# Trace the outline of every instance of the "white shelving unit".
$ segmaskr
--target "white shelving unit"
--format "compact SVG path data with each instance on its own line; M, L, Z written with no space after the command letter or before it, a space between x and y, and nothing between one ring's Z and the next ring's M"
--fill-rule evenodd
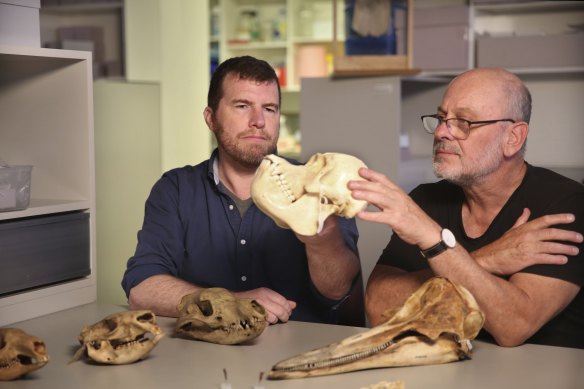
M0 157L13 165L33 165L31 185L31 199L29 208L21 211L0 212L0 224L35 216L44 216L67 212L81 212L89 215L89 253L91 273L86 277L0 296L0 326L95 301L96 297L95 222L95 177L94 160L92 71L91 56L88 52L9 46L0 46L0 118Z
M220 61L233 56L249 54L264 59L277 68L285 68L285 91L298 92L299 88L298 73L298 55L303 46L310 45L320 45L324 47L327 54L331 54L332 32L332 4L330 0L210 0L210 9L217 7L220 21L219 26L219 35L212 37L212 42L219 43ZM256 12L258 21L257 38L248 38L242 30L242 14L246 11ZM280 36L274 37L273 30L279 30ZM279 23L279 28L274 28L274 23ZM342 13L339 17L344 17Z

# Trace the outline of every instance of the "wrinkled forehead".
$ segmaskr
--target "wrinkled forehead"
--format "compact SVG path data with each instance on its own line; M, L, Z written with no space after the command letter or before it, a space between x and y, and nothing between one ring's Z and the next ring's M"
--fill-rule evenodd
M506 88L501 78L492 73L467 73L458 77L451 82L446 91L439 107L440 111L462 115L474 115L481 118L493 115L504 115L507 110L507 102L509 97L505 92Z

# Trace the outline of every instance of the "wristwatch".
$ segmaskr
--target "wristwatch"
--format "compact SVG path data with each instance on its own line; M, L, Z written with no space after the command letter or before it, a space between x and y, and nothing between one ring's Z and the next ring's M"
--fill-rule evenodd
M440 254L450 248L454 248L456 244L456 240L454 235L449 229L443 228L441 231L441 241L429 248L424 250L420 251L423 257L428 260Z

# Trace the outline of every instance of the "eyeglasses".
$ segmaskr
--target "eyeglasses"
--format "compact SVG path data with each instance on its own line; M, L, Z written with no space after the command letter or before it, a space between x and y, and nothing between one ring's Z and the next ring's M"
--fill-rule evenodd
M447 127L450 131L453 137L462 140L468 138L471 129L471 125L484 124L490 124L503 121L514 123L517 121L510 119L502 119L478 121L471 121L463 119L454 118L446 119L437 115L423 115L421 118L425 131L430 134L434 134L436 130L440 125L441 123L445 123Z

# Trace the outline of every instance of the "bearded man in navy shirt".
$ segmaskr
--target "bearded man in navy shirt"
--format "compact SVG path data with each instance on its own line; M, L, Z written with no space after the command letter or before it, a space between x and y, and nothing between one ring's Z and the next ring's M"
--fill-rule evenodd
M329 216L321 232L313 236L301 236L288 229L280 228L254 205L250 193L252 178L264 156L276 153L280 119L281 92L276 73L267 62L246 56L229 59L221 64L212 76L208 96L208 105L204 110L204 119L216 138L218 146L209 159L195 166L186 166L168 171L156 182L146 203L144 220L134 256L129 259L122 283L132 309L150 309L159 315L174 317L178 315L176 307L184 296L206 287L223 287L233 292L235 296L255 299L267 309L269 323L292 320L332 323L337 321L339 308L343 306L350 295L358 296L362 288L357 245L358 234L354 220ZM364 315L358 313L356 325L364 324ZM357 312L363 305L357 298Z

